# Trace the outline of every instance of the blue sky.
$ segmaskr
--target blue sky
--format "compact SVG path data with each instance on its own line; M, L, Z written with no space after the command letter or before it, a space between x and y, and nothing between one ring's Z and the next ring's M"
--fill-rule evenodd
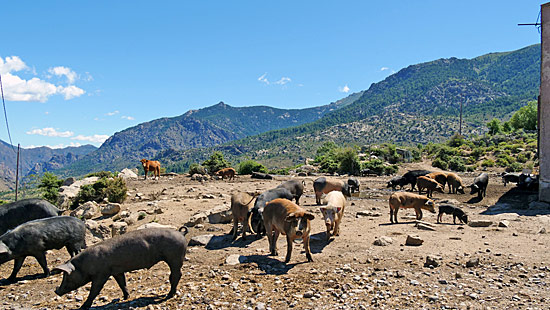
M266 105L281 108L302 108L327 104L364 89L408 65L447 57L470 58L491 52L510 51L540 42L540 35L535 27L518 27L517 23L535 23L542 1L198 1L12 1L4 2L0 11L0 68L12 141L25 147L40 146L59 147L92 143L98 147L108 136L129 127L158 118L175 116L223 101L232 106ZM4 118L0 117L0 139L9 142Z

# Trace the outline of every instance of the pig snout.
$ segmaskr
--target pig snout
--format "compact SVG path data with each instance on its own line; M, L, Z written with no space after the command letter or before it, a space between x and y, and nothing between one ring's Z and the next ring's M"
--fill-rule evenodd
M295 234L297 237L301 237L303 234L303 232L298 230L298 231L295 232Z

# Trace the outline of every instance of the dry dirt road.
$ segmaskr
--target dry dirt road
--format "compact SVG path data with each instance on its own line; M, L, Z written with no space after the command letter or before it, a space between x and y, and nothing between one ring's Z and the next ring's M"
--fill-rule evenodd
M384 187L389 177L361 177L361 194L347 202L340 235L326 242L323 223L312 189L313 178L306 178L306 191L300 204L317 215L312 224L311 246L314 262L307 263L301 243L295 244L290 264L283 264L287 240L279 238L279 257L268 256L267 237L230 240L231 224L206 224L190 228L187 237L209 234L215 235L207 245L190 247L176 297L168 300L161 299L169 290L167 265L161 262L149 270L140 270L126 274L130 299L122 301L122 292L111 278L94 302L94 309L364 309L376 307L382 309L549 309L550 255L547 248L550 243L550 210L543 208L528 208L529 202L536 200L536 193L521 192L509 185L505 188L496 174L492 173L486 198L479 202L468 195L434 194L436 200L455 199L472 220L486 219L495 222L491 227L472 227L465 225L452 225L452 216L444 215L442 224L436 224L436 215L425 211L423 220L433 224L434 231L420 230L415 227L413 210L400 211L400 224L389 225L388 197L392 192ZM162 208L163 214L149 215L130 226L129 231L149 221L180 227L195 213L230 204L230 193L237 191L262 191L276 186L291 177L283 176L270 180L257 180L241 175L234 181L191 181L187 175L150 180L136 180L128 182L131 196L121 208L133 212L148 208L152 202ZM33 258L28 258L19 274L19 282L12 284L0 280L0 309L77 309L88 295L90 284L62 297L55 296L54 289L61 283L61 275L57 274L44 278L40 276L41 269ZM69 259L66 249L49 251L47 257L50 268ZM417 235L425 241L421 246L406 246L405 241L408 234ZM391 237L392 243L386 246L374 246L373 241L380 236ZM0 279L4 279L10 274L12 262L0 266ZM434 265L424 267L428 255L434 259ZM467 184L472 182L474 175L462 174ZM499 221L507 221L509 227L498 227ZM133 199L137 193L143 193L143 199ZM369 211L363 216L356 214L361 211ZM405 168L418 168L412 165Z

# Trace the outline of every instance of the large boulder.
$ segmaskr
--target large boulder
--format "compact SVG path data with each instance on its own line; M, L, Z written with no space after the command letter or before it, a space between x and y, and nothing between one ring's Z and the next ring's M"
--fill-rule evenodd
M406 245L413 246L418 246L422 245L423 241L419 236L415 235L408 235L406 241Z
M88 177L81 180L76 181L69 185L61 186L59 189L59 196L57 204L61 209L69 209L78 193L81 187L81 186L95 183L100 178L96 177Z
M88 230L93 236L94 237L99 239L102 240L109 238L112 234L111 229L107 226L103 224L97 222L93 220L85 220L85 225Z
M231 223L233 218L231 209L227 209L229 208L225 206L219 206L215 208L208 211L208 219L209 223L213 224L224 223Z
M121 235L127 232L128 224L124 222L114 222L111 227L112 228L111 233L113 238L114 237L117 235Z
M124 168L118 175L118 176L126 180L127 179L138 179L138 177L137 173L127 168Z
M98 209L99 207L97 203L93 201L89 201L77 207L75 210L71 211L70 215L74 217L86 219L90 219L94 217L98 214Z
M106 205L105 205L100 208L101 214L105 216L109 216L114 215L120 212L121 208L120 204L118 203L110 203Z

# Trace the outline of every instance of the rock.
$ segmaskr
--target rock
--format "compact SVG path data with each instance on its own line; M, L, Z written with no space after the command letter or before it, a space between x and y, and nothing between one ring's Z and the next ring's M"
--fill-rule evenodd
M466 267L470 268L473 267L477 267L479 264L479 258L473 258L469 259L466 263Z
M86 220L85 223L86 228L88 229L93 236L99 239L103 240L108 238L112 235L111 230L110 228L105 225L92 220Z
M428 225L421 223L419 223L416 225L417 229L424 230L433 231L437 230L435 228Z
M433 255L428 255L424 264L424 267L432 267L430 268L438 267L439 265L438 259L440 259L439 257L431 256Z
M308 291L304 293L303 296L305 298L312 298L314 296L314 292L312 291Z
M227 265L237 265L243 263L244 263L248 260L246 260L246 256L244 256L237 254L232 254L226 258L225 263Z
M189 242L188 246L206 246L214 236L213 234L209 234L205 235L201 235L193 237Z
M406 241L406 245L413 246L418 246L422 245L423 241L419 236L415 235L408 235Z
M126 180L127 179L138 179L138 174L133 171L127 168L125 168L117 175L120 177Z
M70 215L74 217L86 219L90 219L96 216L97 215L98 207L97 203L93 201L89 201L81 205L71 212Z
M112 227L111 233L112 237L126 233L128 226L128 224L124 222L113 222L111 229Z
M493 223L493 221L487 220L470 220L468 223L469 226L472 227L488 227L492 225Z
M379 212L375 212L368 210L362 210L364 211L359 211L356 213L356 217L359 218L364 216L367 217L378 217L382 215L383 214Z
M131 214L127 211L125 210L117 214L112 218L114 222L115 221L119 221L129 217L130 215Z
M254 310L265 310L266 308L265 303L259 302L255 305L255 306Z
M214 195L210 194L203 194L202 197L202 199L215 199L216 197Z
M224 223L231 223L233 218L231 210L227 208L229 207L224 206L220 206L215 208L208 211L208 219L209 223L213 224Z
M197 224L199 224L204 223L207 219L208 218L206 214L204 213L197 213L191 217L185 225L186 226L191 227Z
M138 221L139 215L138 213L133 213L128 216L129 217L123 218L123 221L129 225L129 226L134 224Z
M505 220L501 220L503 221L499 221L498 226L498 227L502 227L507 228L509 227L509 221Z
M144 229L154 228L171 229L178 229L174 226L170 225L165 225L153 222L149 223L147 223L142 225L137 228L137 230Z
M67 186L61 186L59 189L59 196L57 204L61 209L69 209L73 202L79 191L81 186L95 183L100 178L96 177L88 177L77 181Z
M377 238L376 238L373 244L377 246L387 246L393 243L393 239L389 237L385 236L381 236Z
M538 232L538 234L546 234L546 232L547 232L545 227L541 227Z
M73 177L68 177L70 178L65 179L62 185L60 186L69 186L75 183L76 181L77 180Z
M107 205L100 207L100 211L102 215L107 216L114 215L120 212L121 208L119 203L108 203Z

